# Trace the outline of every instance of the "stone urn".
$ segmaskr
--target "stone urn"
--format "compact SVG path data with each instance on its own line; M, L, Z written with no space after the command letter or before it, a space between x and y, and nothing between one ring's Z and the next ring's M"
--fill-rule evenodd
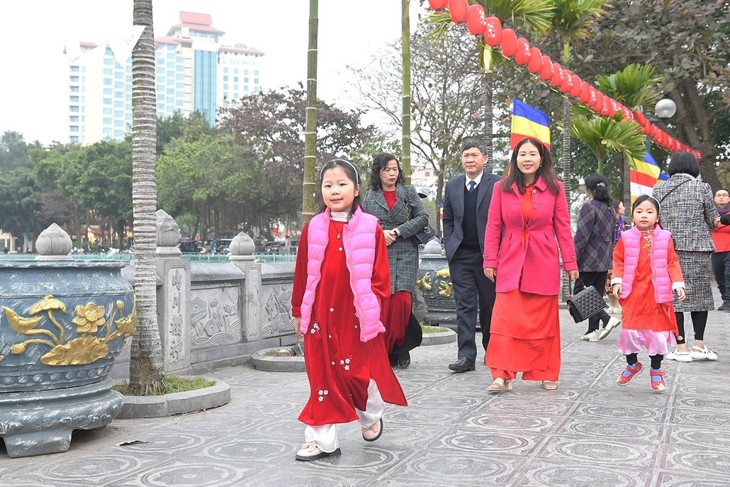
M448 263L438 240L434 239L426 243L421 259L416 283L427 305L428 310L423 320L426 325L442 326L456 330L456 319L455 304L453 296L453 285L450 278Z
M67 246L59 227L54 224L40 236L36 245L42 254L34 261L22 260L0 260L0 435L4 440L9 457L17 457L66 451L70 445L72 431L76 429L92 429L108 425L121 409L123 396L111 389L114 384L107 376L126 339L135 333L136 317L133 287L120 275L124 263L111 261L75 261L67 255L70 250L70 238Z

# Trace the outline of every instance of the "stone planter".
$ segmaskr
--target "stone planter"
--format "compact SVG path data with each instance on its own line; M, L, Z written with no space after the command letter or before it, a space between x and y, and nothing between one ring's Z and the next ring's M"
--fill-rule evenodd
M65 451L69 447L73 429L91 429L107 425L121 411L122 395L110 389L114 384L107 376L126 339L135 333L136 318L133 288L121 277L120 269L125 264L117 262L88 262L47 258L45 261L0 261L0 433L10 457L16 457Z
M420 290L427 305L428 311L423 319L424 324L435 326L443 326L456 330L456 319L455 304L453 296L453 284L451 283L448 262L442 252L440 243L434 239L427 243L422 254L418 274L417 285Z
M423 336L421 346L438 345L452 343L456 341L456 332L450 329L451 328L441 327L444 330L442 331L431 333L424 333Z

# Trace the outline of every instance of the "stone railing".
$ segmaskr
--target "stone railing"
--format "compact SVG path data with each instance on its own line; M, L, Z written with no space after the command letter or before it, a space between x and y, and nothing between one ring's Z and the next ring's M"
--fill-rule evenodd
M179 228L172 218L162 210L158 210L157 270L158 324L160 329L164 371L184 374L197 374L220 367L245 363L255 351L265 348L293 345L296 341L290 311L290 302L294 263L259 264L254 261L254 241L242 231L231 241L229 260L224 263L200 263L182 259L177 244L180 238ZM128 377L129 370L129 346L117 360L111 374L116 378ZM121 271L131 284L134 280L134 262Z

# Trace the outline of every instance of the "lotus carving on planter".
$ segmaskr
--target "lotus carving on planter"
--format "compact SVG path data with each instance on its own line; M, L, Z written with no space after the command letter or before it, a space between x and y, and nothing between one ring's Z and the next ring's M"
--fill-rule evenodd
M118 299L114 308L110 310L108 320L106 309L92 302L75 306L75 315L71 320L78 336L67 340L64 327L58 320L54 312L66 314L66 305L52 295L48 295L31 306L27 312L29 316L24 316L9 307L2 308L10 327L19 334L36 337L40 336L45 338L30 338L22 342L13 344L10 348L11 354L23 354L30 344L48 345L52 349L40 357L40 362L50 366L90 364L109 355L108 342L132 336L136 329L136 313L134 305L132 312L126 316L122 316L124 312L124 302ZM51 329L41 327L46 317ZM6 357L0 355L0 362ZM119 315L120 319L115 319Z

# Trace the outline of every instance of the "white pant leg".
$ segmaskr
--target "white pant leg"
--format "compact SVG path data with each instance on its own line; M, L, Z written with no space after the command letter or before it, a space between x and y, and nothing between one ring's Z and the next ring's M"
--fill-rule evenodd
M368 390L368 397L365 411L356 410L359 418L359 422L361 426L366 428L375 424L382 416L385 404L375 381L370 379Z
M329 424L331 425L310 426L306 426L305 431L305 441L308 442L315 441L320 450L324 452L330 453L334 451L338 448L338 442L336 424Z

